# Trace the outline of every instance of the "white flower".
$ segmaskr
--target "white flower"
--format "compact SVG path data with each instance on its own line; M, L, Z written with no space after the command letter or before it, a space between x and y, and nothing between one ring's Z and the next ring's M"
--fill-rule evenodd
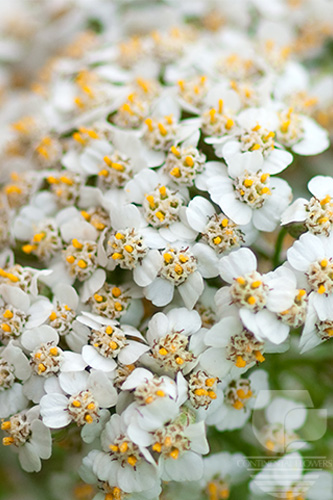
M327 312L330 305L330 297L333 291L333 283L330 271L333 265L332 259L333 257L333 239L332 235L328 237L322 236L316 236L310 233L306 233L299 238L287 252L288 263L298 272L301 281L303 280L305 288L310 291L309 298L311 298L312 304L321 320L325 320L327 316Z
M291 200L291 190L287 182L279 178L271 178L270 175L280 172L287 165L273 164L267 164L259 150L247 153L235 154L227 159L228 167L219 175L210 177L207 183L209 192L213 201L218 204L222 211L237 224L246 225L251 221L255 228L262 231L273 231L279 222L280 216Z
M84 311L78 318L79 322L89 327L90 331L89 338L89 345L84 345L82 349L82 357L86 364L97 370L101 370L107 373L114 371L117 365L115 359L116 358L121 364L128 365L135 363L143 354L149 350L149 346L147 346L143 337L138 330L131 326L124 324L120 325L115 321L92 314Z
M2 343L6 344L11 340L16 340L20 338L24 330L29 310L30 302L30 298L27 293L16 286L1 284L0 287L0 313L2 321L0 325L0 338ZM12 273L8 273L11 279L13 280L17 277Z
M41 459L47 459L51 457L52 444L52 440L50 431L39 418L39 407L36 406L24 412L14 415L8 420L2 422L1 429L5 431L7 435L3 439L3 444L13 446L18 452L18 458L23 469L28 472L39 472L41 469Z
M100 412L100 408L106 408L116 405L117 393L111 381L104 372L96 370L91 372L89 375L87 371L82 371L61 373L58 379L60 386L50 386L47 394L41 398L40 405L42 418L45 425L53 429L64 427L73 421L79 426L88 425L99 419Z
M238 307L240 317L246 328L252 332L259 341L268 340L279 345L287 338L289 331L289 326L281 322L275 314L285 310L292 306L295 295L295 281L292 273L281 276L271 273L262 275L256 271L257 263L255 255L247 248L242 248L222 258L219 265L221 277L232 286L221 288L217 294L216 300L220 303L220 308L227 308L231 303Z
M333 296L328 296L327 305L325 316L319 317L313 304L315 295L311 294L309 301L307 317L304 326L300 340L300 344L301 354L302 354L315 347L325 341L330 339L333 335Z
M264 408L269 403L268 379L268 375L266 371L262 370L256 370L247 378L233 378L229 376L224 379L218 388L218 393L222 390L224 397L218 397L209 408L206 414L202 411L200 413L205 420L206 424L215 426L220 431L242 428L251 416L251 411L255 408L256 410Z
M104 430L101 435L101 442L103 451L95 455L93 466L93 472L102 481L108 481L112 486L114 484L126 493L137 492L143 491L154 488L160 481L158 471L153 458L146 448L139 446L132 442L127 435L127 427L123 419L118 414L114 414L106 425Z
M11 340L8 345L0 350L0 409L0 417L5 418L27 407L28 401L23 392L23 386L19 381L23 382L29 378L31 371L28 360L20 348L14 345Z
M245 479L246 475L245 464L246 459L244 455L240 453L236 453L232 454L228 452L223 452L219 453L216 453L204 458L204 474L200 484L207 494L212 496L218 495L222 498L228 498L232 487Z
M174 308L165 314L160 312L155 314L148 323L148 329L146 338L151 347L151 352L143 356L142 363L152 368L157 372L176 374L180 370L184 373L188 373L195 365L197 361L196 338L197 337L201 338L201 320L197 311L189 311L185 308Z
M308 184L308 188L313 196L309 201L304 198L298 198L285 210L281 217L282 225L299 222L304 223L305 227L312 233L316 235L324 235L328 236L331 232L333 224L333 204L331 200L333 197L333 178L329 176L323 176L319 175L312 178Z

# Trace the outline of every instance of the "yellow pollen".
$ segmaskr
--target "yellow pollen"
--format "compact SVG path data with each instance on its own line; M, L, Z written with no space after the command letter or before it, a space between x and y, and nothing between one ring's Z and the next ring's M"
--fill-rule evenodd
M165 186L161 186L159 189L159 190L161 197L165 197L166 195L166 188Z
M208 394L209 398L214 399L218 398L217 397L216 393L214 391L210 390L209 389Z
M179 86L181 91L184 91L185 86L184 85L184 81L182 80L178 80L178 86Z
M280 129L282 133L287 133L291 122L290 120L288 120L284 121L280 126Z
M73 185L74 183L75 182L71 179L65 176L60 176L60 178L59 178L61 182L67 185Z
M108 170L107 169L103 169L99 171L98 175L101 176L107 177L109 174Z
M323 259L320 263L320 265L322 268L326 268L328 264L328 260L327 259Z
M19 278L12 273L6 273L6 274L5 278L6 276L10 281L14 282L18 282L19 280Z
M215 245L219 245L220 244L222 240L221 237L217 236L218 237L213 238L213 242Z
M91 403L87 405L87 409L92 410L96 409L95 408L95 404L93 403Z
M221 222L221 226L224 228L228 226L229 220L226 218L224 218Z
M320 203L322 206L325 205L331 201L331 197L328 195L326 195L321 201L320 199Z
M125 170L125 166L119 163L113 162L111 164L111 168L117 171L123 172Z
M163 347L159 349L159 354L163 356L166 356L168 353L168 351L164 348Z
M119 451L122 453L126 453L126 452L128 449L128 444L126 441L122 443L119 446Z
M296 298L297 300L301 300L302 298L302 297L306 296L306 291L304 289L300 289L299 291L298 289L298 293Z
M72 402L72 406L73 406L77 408L81 407L81 404L79 400L75 400Z
M260 178L260 181L263 183L268 179L270 175L267 173L263 173Z
M58 351L57 347L54 347L50 348L49 352L51 356L56 356L58 355Z
M241 410L244 406L244 404L239 400L238 400L231 406L237 410Z
M42 363L41 362L38 366L38 372L42 373L42 372L46 371L46 368L44 364Z
M145 401L146 404L151 404L154 400L155 399L151 396L150 396L146 398Z
M94 295L94 300L95 298L96 302L101 302L103 301L103 297L100 295L96 293Z
M326 289L324 285L320 285L318 288L317 292L320 294L324 294L326 291Z
M66 257L66 261L70 264L72 264L76 261L75 260L74 256L71 255Z
M3 317L6 319L12 319L14 315L13 312L8 309L3 313Z
M123 255L119 253L116 252L112 254L112 259L115 260L123 258Z
M243 368L245 367L247 363L246 362L241 356L237 356L236 361L236 363L235 363L238 368Z
M244 285L246 282L246 281L243 277L240 277L236 278L236 280L240 285Z
M22 189L19 187L15 185L7 185L5 189L6 194L20 194L22 193Z
M3 445L6 446L12 445L14 442L14 438L12 437L4 437L2 440Z
M113 444L109 445L110 450L114 452L114 453L118 452L119 449L117 445L111 445Z
M116 287L113 287L112 289L112 293L113 297L114 297L118 298L121 294L121 292L120 288Z
M173 259L173 256L169 253L164 253L163 256L164 260L166 263L170 263Z
M205 385L208 387L212 387L216 382L216 378L208 378L207 380L206 378Z
M226 122L225 127L228 131L229 130L234 126L234 120L230 118L228 118Z
M155 201L153 196L152 195L148 195L147 194L146 199L148 202L150 206L151 209L152 207L152 210L155 206Z
M85 269L87 267L87 263L82 259L80 259L77 263L78 267L82 268L80 269Z
M255 357L258 362L263 363L261 362L265 361L265 358L260 351L256 350L258 351L254 351Z
M160 133L162 136L166 136L167 134L167 130L163 124L159 122L158 124L158 128L160 132Z
M273 441L269 440L268 439L265 443L266 448L270 451L273 451L275 447L275 445Z
M321 224L326 224L324 223L328 222L329 218L327 217L322 217L318 219L318 223Z
M118 344L114 341L112 341L109 343L109 347L113 350L116 350L118 348Z
M170 171L170 175L172 175L174 177L179 178L181 175L179 167L175 167Z
M243 183L244 186L247 187L251 187L253 184L253 180L251 179L245 179Z
M326 334L330 337L332 337L333 335L333 329L331 328L327 328L329 329L325 329L325 334Z
M113 328L109 325L105 328L105 332L109 335L111 335L113 332Z
M59 179L57 179L57 178L53 176L49 176L47 179L47 182L50 184L57 184L59 183Z
M9 333L11 332L11 328L8 324L4 323L2 324L1 325L1 329L5 332Z
M164 214L161 211L157 211L155 214L156 217L162 222L165 218Z
M145 121L145 123L147 126L149 131L152 132L154 129L153 124L153 120L151 118L147 118Z
M10 421L3 421L1 424L1 430L8 430L11 428L11 424Z
M35 353L34 358L36 359L40 359L41 358L41 354L42 353L39 352Z
M174 269L177 274L180 275L183 273L183 269L182 266L178 265L180 264L175 264Z
M256 298L253 296L249 296L247 300L248 304L253 305L256 303Z
M133 246L129 245L125 245L124 248L128 253L132 253L134 249Z
M189 257L185 255L181 254L180 253L179 258L180 262L185 263L189 260Z
M266 142L268 140L271 138L274 138L275 136L275 132L271 131L265 136L264 140L265 138Z
M255 151L260 149L261 148L260 144L257 143L255 144L251 147L251 151Z
M86 141L79 132L75 132L74 134L73 132L72 138L83 145L85 145Z
M170 150L171 150L171 151L175 156L180 157L181 155L180 151L179 150L176 146L172 146Z
M261 189L261 194L269 194L270 196L271 192L270 189L266 186Z
M263 283L259 280L255 281L254 280L251 284L251 288L256 289L259 287L261 287L259 286Z
M184 362L184 360L180 357L178 356L175 360L178 365L182 365Z
M223 110L223 101L224 100L220 99L218 101L218 112L221 114Z
M121 311L123 310L123 306L118 302L115 302L114 307L117 311Z
M44 239L46 235L44 232L40 232L42 233L37 233L33 236L33 240L34 242L38 242L38 243Z
M157 443L154 443L152 447L153 451L155 451L159 453L160 453L162 449L162 445L160 443L156 442Z
M27 254L33 253L32 252L36 249L36 245L27 244L23 246L22 247L22 251Z
M170 125L173 123L173 115L171 114L172 115L168 115L164 117L167 123Z
M127 458L127 462L133 467L135 467L135 466L137 462L137 458L134 456L132 455Z
M124 239L124 235L118 232L115 234L115 238L118 240Z
M241 399L249 399L252 395L252 391L245 392L243 389L238 389L237 392L237 396Z
M84 218L85 220L89 221L91 217L89 213L83 210L82 209L81 214Z
M179 455L179 449L176 448L172 450L169 455L170 455L171 458L175 460L178 459Z
M216 121L215 114L216 116L216 111L213 107L209 112L210 117L210 121L211 123L215 123Z
M165 396L165 392L163 390L159 389L158 389L155 394L159 397L163 397Z
M72 244L74 247L75 248L79 250L81 250L83 247L83 245L84 244L80 243L76 238L72 240Z
M192 167L194 165L194 161L192 157L190 156L186 156L185 161L186 164L190 167Z
M84 418L87 423L90 424L93 422L93 418L90 414L86 414Z
M254 131L259 131L261 127L258 123L256 126L251 129Z
M208 394L207 390L206 390L202 388L198 388L200 389L196 389L194 392L195 395L200 397L202 396L206 396Z

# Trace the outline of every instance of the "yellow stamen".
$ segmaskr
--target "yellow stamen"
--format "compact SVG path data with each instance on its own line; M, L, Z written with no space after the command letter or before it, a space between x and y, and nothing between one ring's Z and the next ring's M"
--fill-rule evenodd
M261 127L258 123L256 126L251 129L254 131L259 131Z
M270 175L267 173L263 173L261 176L260 181L263 183L268 179Z
M113 350L116 350L118 348L118 344L116 342L112 341L109 343L109 347Z
M210 121L211 123L215 123L216 121L215 114L216 116L216 111L213 107L209 112L210 117Z
M318 219L318 223L321 224L326 224L324 223L328 222L329 218L327 217L322 217Z
M179 150L176 146L172 146L170 150L171 150L171 151L176 157L180 157L181 155L180 151Z
M133 246L129 245L125 245L124 248L128 253L132 253L134 250Z
M80 269L85 269L87 267L87 263L82 259L80 259L77 263L78 267L82 268Z
M58 355L58 351L57 347L54 347L50 348L49 352L51 356L56 356Z
M14 438L12 437L4 437L2 440L3 445L6 446L12 445L14 442Z
M217 396L215 392L211 390L209 390L208 393L209 398L213 399L213 400L217 398Z
M163 256L164 260L166 263L170 263L173 259L173 256L169 253L164 253Z
M2 325L1 323L1 328L4 332L9 333L11 332L11 328L8 324L4 323Z
M98 175L101 176L107 177L109 174L108 170L107 169L103 169L99 171Z
M158 124L158 128L160 132L160 133L162 136L166 136L167 134L167 130L163 124L159 122Z
M33 240L34 242L38 242L38 243L42 241L45 238L46 234L47 233L42 232L41 233L37 233L33 236Z
M79 400L74 400L72 403L73 406L77 408L81 407L81 404Z
M152 195L148 195L147 194L146 199L148 202L150 206L150 208L154 209L155 205L155 200L153 196Z
M257 361L261 363L261 362L265 361L265 358L260 351L254 351L255 357Z
M83 244L79 242L75 237L73 240L72 238L72 244L74 247L75 248L79 250L81 250L83 248Z
M185 161L186 164L190 167L192 167L194 165L194 161L192 157L190 156L186 156Z
M127 459L127 461L132 467L136 467L135 466L137 462L136 456L135 458L132 454L131 457L130 455Z
M170 171L170 175L172 175L174 177L179 178L181 175L179 167L175 167Z
M155 394L159 397L163 397L165 396L165 392L163 390L159 389L158 389Z
M253 180L251 179L245 179L243 183L244 186L247 187L251 187L253 184Z
M189 257L185 255L181 254L180 253L179 258L180 262L185 263L189 260Z
M103 301L103 297L100 295L96 293L94 295L94 300L95 298L96 302L101 302Z
M182 365L184 362L184 360L180 357L178 356L175 360L178 365Z
M183 273L183 269L182 266L178 265L180 264L175 264L174 269L177 274L180 275Z
M220 244L222 240L221 237L217 236L218 237L213 238L213 242L215 245L219 245Z
M331 197L328 195L326 195L321 201L320 199L320 203L322 206L325 205L331 201Z
M237 410L241 410L244 406L244 404L239 400L238 400L231 406Z
M261 189L261 194L271 194L271 193L270 189L266 186Z
M152 132L154 129L153 124L153 120L151 118L147 118L145 121L145 123L147 126L149 131Z
M153 451L155 451L159 453L160 453L162 449L162 445L160 443L156 442L157 443L154 443L152 447Z
M260 144L257 143L255 144L251 147L251 151L255 151L260 149L261 148Z
M240 285L244 285L246 282L246 281L243 277L240 277L236 278L236 280Z
M1 424L1 430L9 430L11 427L11 422L9 421L3 421Z
M255 289L259 288L262 283L260 280L256 280L258 281L253 281L251 284L251 288L254 289Z
M3 313L3 317L6 319L12 319L14 315L13 312L8 309Z
M109 325L105 328L105 332L109 335L111 335L113 332L113 328Z
M119 163L113 162L111 164L111 168L117 171L123 172L125 170L125 166Z
M76 261L75 260L74 256L71 255L66 257L66 261L70 264L72 264Z
M208 387L212 387L216 382L216 378L208 378L207 380L206 378L205 385Z
M328 260L327 259L323 259L322 261L321 259L320 265L323 269L327 267L328 263Z
M118 302L115 302L114 307L118 312L123 310L123 306Z
M230 118L228 118L226 122L225 127L228 131L229 130L234 126L234 120Z
M119 446L119 451L122 453L126 453L126 452L128 449L128 444L126 441L122 443Z
M146 398L145 401L146 404L151 404L154 400L155 399L151 396L150 396Z
M84 418L87 423L90 424L93 422L93 418L90 414L86 414Z
M27 254L29 254L33 252L37 248L36 245L27 244L23 246L22 247L22 251Z
M117 445L110 444L112 445L109 445L110 450L114 452L115 453L119 451L119 449Z
M113 287L112 289L112 293L113 297L117 298L121 295L121 291L120 288L116 287Z
M326 291L326 289L324 285L320 285L318 288L317 292L320 294L324 294Z
M165 197L166 195L166 188L165 186L161 186L159 189L159 190L161 197Z
M246 362L241 356L237 356L236 361L236 363L235 363L238 368L243 368L245 367L247 363Z
M168 354L168 351L164 348L163 347L159 349L159 354L163 356L164 356Z
M111 257L112 257L113 260L122 259L123 257L123 255L119 253L115 252L116 253L113 253Z
M155 214L155 215L161 222L164 221L165 217L163 213L161 211L157 211Z
M172 450L169 455L170 455L171 458L175 460L178 459L179 455L179 450L176 448Z
M194 390L194 394L200 397L202 396L206 396L208 393L205 389L201 388Z
M46 369L46 368L44 364L42 363L41 362L38 366L38 372L42 373L47 370Z
M248 297L247 301L250 305L254 305L256 302L256 298L253 296L249 296L251 297Z

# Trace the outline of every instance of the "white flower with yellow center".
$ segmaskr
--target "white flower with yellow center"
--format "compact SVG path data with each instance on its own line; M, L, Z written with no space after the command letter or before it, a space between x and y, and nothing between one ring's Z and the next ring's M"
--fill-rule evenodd
M5 284L0 284L0 317L1 321L0 326L0 339L3 344L7 344L11 340L18 340L21 336L24 330L29 310L30 302L30 296L18 287ZM9 272L11 278L13 279L15 275L11 276Z
M304 198L298 198L285 210L281 217L281 221L283 225L294 223L303 223L308 231L316 235L322 235L329 236L333 226L333 178L329 176L323 176L319 175L312 178L308 184L308 188L313 196L309 201Z
M127 433L127 426L124 419L119 414L114 414L106 425L101 435L101 443L103 451L96 454L93 465L93 471L101 481L107 481L111 484L116 483L118 487L126 493L138 492L148 490L157 486L160 482L158 470L151 454L147 449L134 443L129 437Z
M1 429L6 433L2 440L3 445L8 446L12 446L18 453L19 461L23 469L28 472L39 472L41 469L41 459L50 459L52 448L52 439L50 431L39 418L39 407L35 406L24 412L19 413L12 416L7 420L1 422Z
M166 158L165 165L163 166L163 170L176 185L183 186L192 186L198 176L202 174L205 169L205 155L202 153L195 147L191 145L185 146L172 146Z
M155 314L149 322L148 329L146 337L151 347L151 352L142 358L142 362L159 373L163 373L174 374L181 371L188 374L197 362L197 356L200 351L200 342L194 342L202 337L200 332L201 324L200 315L195 311L189 311L185 308L174 308L165 314L160 312Z
M331 234L329 237L323 236L316 236L308 232L300 237L287 252L287 257L289 263L303 282L306 289L309 293L309 298L318 315L321 320L325 320L329 311L331 296L333 292L333 238Z
M94 422L98 422L99 420L101 409L110 407L115 405L117 400L117 392L110 379L103 371L95 370L89 373L84 370L63 372L58 377L59 384L49 384L47 394L42 397L40 401L40 410L43 421L46 426L55 429L67 426L73 421L79 426L90 425ZM73 364L73 369L75 369L75 360ZM70 366L71 359L67 365Z
M189 194L186 188L176 189L172 186L168 186L165 174L161 174L151 170L145 169L138 174L127 184L125 188L129 201L142 206L142 213L147 223L151 226L159 230L160 235L168 241L173 241L179 238L193 240L195 239L196 233L188 226L185 216L185 206L189 198Z
M144 291L145 297L152 301L153 305L164 306L171 302L177 289L183 301L187 308L192 309L202 293L204 286L202 274L197 268L197 259L194 254L188 243L176 241L159 253L159 257L147 256L145 263L145 268L141 268L140 282L137 278L136 281L139 285L145 286ZM154 277L150 269L156 265L156 273Z
M108 373L114 371L117 366L115 359L124 365L130 365L136 362L142 354L150 350L143 337L138 330L129 325L120 324L107 318L104 318L84 311L81 316L78 317L78 321L90 329L89 340L89 344L82 347L82 357L86 364L95 369L104 371Z
M319 154L329 147L329 140L327 131L321 127L311 118L301 114L297 114L292 107L287 109L281 110L278 114L279 123L276 132L277 141L286 147L291 149L295 153L306 156L315 155Z
M314 348L318 345L327 340L330 340L333 336L333 315L332 311L333 301L333 296L328 296L326 313L319 318L313 303L315 295L312 293L309 300L308 311L299 344L302 353Z
M206 424L215 426L219 431L232 430L242 428L249 419L253 408L260 409L264 408L269 403L268 378L268 374L263 370L254 370L248 378L234 378L229 375L219 384L218 395L221 390L223 394L222 398L218 396L209 408L206 415L202 410L200 414L205 420Z
M333 485L331 472L319 470L314 470L310 472L305 472L303 458L298 452L286 455L278 461L268 463L255 477L250 484L250 490L258 498L269 495L273 495L286 500L292 499L299 500L328 500L331 498Z
M281 276L274 272L263 275L257 272L257 261L253 252L247 248L242 248L222 258L219 264L220 274L223 280L232 285L228 287L224 287L217 292L216 300L221 310L228 310L232 302L238 309L240 317L246 328L250 330L259 341L268 340L276 344L280 344L287 338L289 331L289 326L279 320L276 314L287 309L292 306L295 296L295 280L292 273Z
M0 349L0 417L5 418L27 407L28 400L23 393L23 385L19 382L23 382L29 378L31 371L28 360L20 348L14 345L12 341L7 346Z
M201 489L205 492L209 500L214 500L218 498L221 500L227 500L234 485L242 481L246 476L246 471L245 467L246 459L244 455L240 453L236 453L232 454L227 452L220 452L204 458L204 471L203 478L200 482Z
M275 177L271 178L271 174L275 174L281 171L286 166L267 165L262 155L259 151L236 154L227 159L228 168L221 169L220 173L211 176L207 182L209 194L214 202L219 205L222 211L237 224L246 225L251 222L256 229L269 232L275 229L280 220L280 216L290 202L292 194L291 189L286 181Z

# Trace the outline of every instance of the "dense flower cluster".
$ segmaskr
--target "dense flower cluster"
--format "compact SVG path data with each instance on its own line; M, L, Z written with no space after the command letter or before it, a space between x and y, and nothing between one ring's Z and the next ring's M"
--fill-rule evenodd
M271 399L265 359L270 353L288 351L290 332L299 328L301 353L333 337L333 176L316 175L308 184L312 197L293 200L293 189L282 176L296 157L320 154L329 147L329 131L333 131L333 79L321 74L310 75L304 63L320 54L333 26L333 8L328 1L240 0L231 4L216 1L148 3L137 10L126 2L56 2L37 19L30 3L38 9L43 2L19 0L20 18L11 23L12 2L4 2L4 40L0 53L8 56L2 67L0 96L3 100L1 147L0 236L0 409L4 444L16 450L24 471L40 471L42 460L51 458L52 432L70 426L79 428L83 442L90 444L79 473L84 481L94 486L95 500L131 499L186 498L188 487L191 498L228 499L233 486L248 476L243 454L208 454L207 425L222 432L245 427L254 409L263 411L264 420L256 431L267 452L284 455L298 464L286 481L281 460L268 464L251 482L251 495L256 499L274 491L281 499L296 500L333 498L312 486L315 480L326 482L325 492L332 490L332 477L325 471L313 478L304 473L300 449L307 444L296 434L305 422L306 408L296 401ZM46 61L54 47L44 46L28 89L10 89L15 64L22 73L27 44L40 46L46 38L46 22L52 27L54 43L58 29L77 38ZM269 266L257 261L267 245L269 235L291 228L302 234L289 246L285 262ZM79 31L89 18L99 22L101 34ZM287 411L299 410L284 429Z

